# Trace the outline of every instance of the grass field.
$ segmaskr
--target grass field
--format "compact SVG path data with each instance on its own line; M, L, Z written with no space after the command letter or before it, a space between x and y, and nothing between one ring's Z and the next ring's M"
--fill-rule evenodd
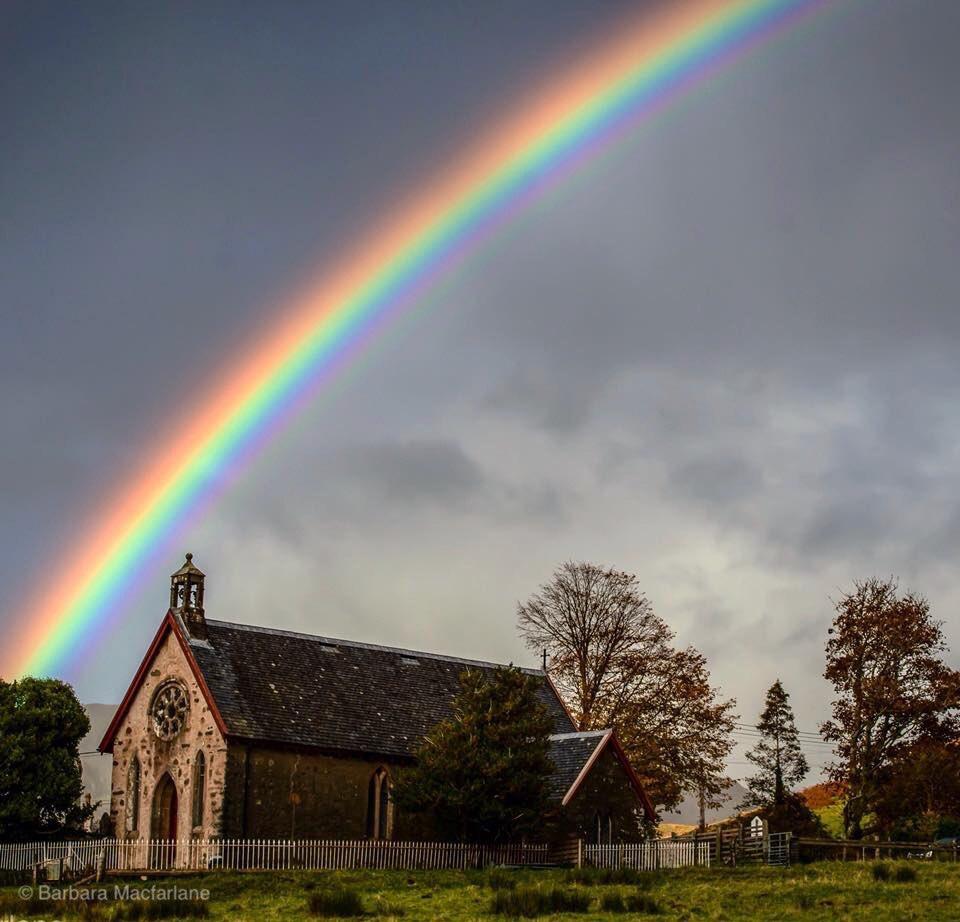
M509 917L494 911L494 904L535 909L538 903L570 906L575 912L543 910L542 919L592 919L615 920L654 918L669 920L857 920L887 922L916 919L960 920L960 865L909 863L917 878L913 881L875 880L872 865L823 863L783 870L761 867L698 869L639 875L635 882L613 883L565 871L526 872L310 872L221 873L192 877L123 881L138 886L208 888L209 901L190 904L199 916L215 920L309 920L324 917L310 912L310 905L333 912L361 912L369 918L416 920L490 920ZM111 905L100 903L91 908L22 901L14 887L0 888L0 919L87 919L188 918L169 903ZM907 863L887 866L892 873Z

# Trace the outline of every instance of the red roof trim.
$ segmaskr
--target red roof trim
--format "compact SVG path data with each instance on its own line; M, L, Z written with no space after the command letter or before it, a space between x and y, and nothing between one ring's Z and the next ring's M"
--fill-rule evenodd
M102 753L112 752L114 738L150 665L169 631L175 635L214 719L221 733L227 736L227 728L204 678L184 636L172 612L168 610L157 631L107 730L97 748Z
M601 754L608 744L612 746L614 754L624 769L632 786L642 803L648 818L652 820L655 816L655 809L644 789L642 783L633 768L612 728L606 732L562 800L562 806L566 806L574 797L583 782L587 777Z
M602 751L608 742L612 735L613 730L608 730L600 739L597 745L564 797L561 805L566 806L573 798L577 792L580 786L589 774Z
M645 790L640 779L629 760L618 739L615 732L611 732L611 737L610 741L615 754L625 770L635 790L643 803L648 819L653 820L657 814L653 804Z

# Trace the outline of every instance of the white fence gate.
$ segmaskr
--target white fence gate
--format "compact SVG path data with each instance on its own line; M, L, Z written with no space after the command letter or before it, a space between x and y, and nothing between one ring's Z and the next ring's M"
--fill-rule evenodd
M710 843L705 841L670 839L663 839L633 844L603 845L584 845L583 850L583 860L585 864L600 868L630 868L638 870L652 870L699 866L710 867Z

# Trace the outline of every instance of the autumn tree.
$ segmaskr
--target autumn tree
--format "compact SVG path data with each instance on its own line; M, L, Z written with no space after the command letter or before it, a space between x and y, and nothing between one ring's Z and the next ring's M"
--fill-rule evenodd
M960 674L943 663L946 650L941 623L931 617L928 601L911 593L899 595L896 579L873 579L855 583L853 591L839 599L826 648L825 678L833 684L836 696L832 706L832 718L820 727L824 738L836 745L837 760L831 767L831 779L844 785L847 793L844 809L845 835L858 838L874 830L868 817L874 814L883 792L884 778L894 762L923 737L955 737L960 729L956 710L960 701Z
M757 772L747 781L748 793L744 799L744 805L770 807L785 804L794 787L802 781L809 771L809 766L801 748L792 708L789 702L789 695L778 678L766 693L765 705L756 725L760 738L756 745L746 753L746 758L756 766Z
M953 740L924 735L894 757L884 771L878 795L872 807L880 833L889 838L927 842L941 835L957 835L960 831L960 749Z
M552 580L518 608L519 631L529 648L547 651L551 676L581 730L613 727L655 804L669 808L675 806L686 792L702 793L706 806L720 806L722 792L730 785L722 769L732 747L735 701L722 699L712 685L704 656L692 647L675 648L675 636L638 587L634 575L585 563L567 562L554 573Z
M8 682L0 680L0 838L12 839L77 831L94 810L93 806L81 806L82 784L78 745L89 730L89 719L70 686L59 680L27 677L18 681Z
M431 816L443 835L470 842L499 842L512 840L540 830L548 804L548 779L553 767L547 754L554 721L537 695L540 680L511 666L488 673L468 669L461 676L461 690L452 703L452 716L436 724L416 750L417 764L399 774L391 796L400 811Z

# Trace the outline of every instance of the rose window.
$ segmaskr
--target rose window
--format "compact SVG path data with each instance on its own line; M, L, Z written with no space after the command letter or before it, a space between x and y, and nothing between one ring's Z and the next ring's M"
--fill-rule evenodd
M161 740L170 740L176 737L183 728L189 708L189 700L186 692L178 683L168 683L160 688L155 697L151 709L154 731Z

